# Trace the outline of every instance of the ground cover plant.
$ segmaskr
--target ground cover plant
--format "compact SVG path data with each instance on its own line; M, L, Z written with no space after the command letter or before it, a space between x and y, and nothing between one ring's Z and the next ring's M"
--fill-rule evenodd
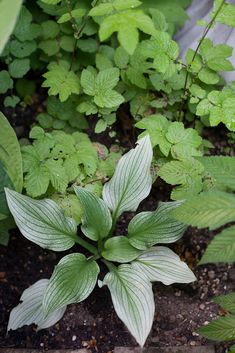
M234 70L231 60L233 48L225 43L215 44L207 36L211 28L219 24L235 27L235 5L223 0L215 0L209 21L198 23L204 27L204 32L195 50L189 48L185 58L181 58L179 46L173 36L184 24L187 19L186 10L191 0L124 0L59 0L17 1L12 9L5 0L0 3L0 89L2 109L7 117L17 125L18 114L36 107L23 138L19 140L11 125L1 112L0 121L0 244L8 245L9 232L16 224L24 236L43 248L60 252L70 249L76 244L84 248L81 253L70 253L60 260L50 279L43 278L24 291L19 305L11 311L8 329L12 330L33 323L41 329L51 326L63 316L67 305L80 302L87 298L96 285L109 287L116 313L142 347L153 323L154 305L151 283L158 280L166 284L191 282L196 279L189 267L171 250L162 245L180 240L187 225L214 229L234 221L234 157L208 156L217 153L205 132L219 126L233 145L235 128L235 84L225 82L221 73ZM234 226L222 230L209 245L199 264L222 262L234 262L233 242ZM138 213L129 222L126 235L115 230L117 221L123 213L135 210L148 195L153 182L158 191L159 184L169 191L168 202L160 203L155 211ZM215 324L217 339L234 339L233 293L214 300L231 314L197 331L209 338L216 338L213 329ZM137 142L136 148L121 156ZM74 276L66 276L69 268ZM132 294L130 284L137 289ZM109 272L102 272L105 264ZM82 232L76 233L79 225Z
M183 224L171 218L171 211L179 205L177 202L161 203L156 211L139 213L131 221L128 226L128 234L113 237L113 232L118 218L124 211L135 211L142 200L149 194L152 183L150 172L152 156L152 149L150 140L147 136L140 140L137 147L126 154L120 159L113 177L104 187L102 200L86 189L75 186L75 192L81 204L83 213L81 231L87 238L98 243L96 247L77 235L76 222L72 219L64 216L61 209L52 201L48 199L37 201L6 188L6 196L10 210L20 230L25 237L44 248L56 251L67 250L77 243L89 251L93 256L86 257L81 253L72 253L62 258L56 267L50 279L43 279L37 282L26 290L21 297L22 302L11 312L8 326L8 330L15 329L27 324L36 324L39 329L49 327L58 321L63 315L67 305L73 303L78 303L86 299L95 287L100 270L96 260L102 259L109 271L102 280L97 281L100 287L107 285L111 293L113 304L118 316L126 325L139 344L143 346L151 328L154 314L154 303L151 282L160 281L168 285L175 282L188 283L196 279L193 273L179 257L169 249L163 246L155 247L158 243L172 243L183 235L185 228ZM117 267L113 262L122 264Z

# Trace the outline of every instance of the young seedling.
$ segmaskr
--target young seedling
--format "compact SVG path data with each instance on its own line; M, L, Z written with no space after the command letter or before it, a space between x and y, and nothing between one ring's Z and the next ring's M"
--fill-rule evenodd
M44 248L56 251L62 251L72 248L76 243L92 253L88 259L83 253L74 253L64 256L55 268L51 279L42 279L24 291L20 304L11 311L8 328L14 330L24 325L35 324L41 329L51 326L63 316L67 305L81 302L89 296L98 281L100 287L107 285L111 293L112 301L117 314L140 345L143 346L150 331L153 322L155 306L151 282L160 281L167 285L174 283L188 283L196 280L194 275L184 262L172 251L166 247L155 245L174 242L182 236L185 230L185 226L171 216L171 211L178 207L179 202L162 202L154 212L142 212L133 217L128 226L128 235L113 236L116 223L122 213L128 211L136 211L141 201L147 197L151 189L152 183L150 169L152 158L152 146L148 135L138 141L137 146L126 154L119 160L114 175L110 181L104 185L103 194L103 200L81 187L74 186L74 189L83 209L83 214L81 230L84 236L78 236L76 223L73 219L66 217L56 203L51 200L35 200L6 188L6 195L9 208L22 234L28 239ZM107 267L108 271L103 280L97 280L100 270L98 264L101 260ZM96 242L97 246L92 245L89 240Z

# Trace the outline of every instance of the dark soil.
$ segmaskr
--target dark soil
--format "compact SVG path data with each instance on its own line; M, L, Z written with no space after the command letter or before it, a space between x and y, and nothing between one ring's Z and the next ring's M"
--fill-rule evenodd
M11 331L6 335L7 323L11 309L18 304L22 291L41 278L49 278L55 265L64 254L43 250L22 237L18 231L14 230L8 247L0 247L0 347L16 347L50 349L79 348L83 347L92 348L94 352L107 353L112 351L115 346L135 346L135 342L114 312L110 296L107 289L97 287L91 296L81 304L69 306L62 320L53 327L36 333L35 326L24 327L16 331ZM235 289L235 267L230 265L213 265L196 267L196 265L211 238L213 237L213 233L206 230L198 230L190 228L181 240L172 247L189 265L195 271L198 281L192 284L165 286L158 283L153 285L156 302L156 313L152 330L146 344L152 346L183 345L187 346L206 345L207 341L196 333L197 328L216 317L224 314L212 300L214 296L231 292ZM151 210L155 209L159 200L164 201L169 200L170 190L164 183L158 183L153 189L148 199L140 206L140 210ZM17 119L8 112L11 118L12 125L21 130L17 135L21 136L27 136L29 125L35 112L26 109L23 120L20 111ZM216 136L210 139L216 144L215 153L226 154L227 142L224 130L214 130ZM133 214L124 214L117 226L117 231L121 234L125 234L127 225ZM122 144L126 145L130 144L133 138L131 129L127 130ZM217 353L225 353L226 347L222 345L217 345ZM74 247L72 251L82 251L78 247ZM208 139L208 130L204 135ZM101 275L105 272L102 267ZM104 137L102 134L102 142L104 143ZM94 139L98 141L97 134Z

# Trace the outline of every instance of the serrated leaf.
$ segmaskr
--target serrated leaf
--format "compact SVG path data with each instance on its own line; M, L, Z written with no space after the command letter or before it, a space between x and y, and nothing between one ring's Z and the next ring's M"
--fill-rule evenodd
M3 70L1 71L0 72L0 94L2 94L6 93L9 89L13 88L13 81L10 76L8 72L9 71Z
M235 313L235 293L233 292L226 295L221 295L214 298L213 297L213 301L219 305L224 309L229 312L233 314Z
M10 43L10 51L12 55L18 58L22 58L30 56L36 49L37 48L36 43L35 41L27 41L23 42L23 43L17 40L12 40Z
M113 3L103 3L99 4L91 9L89 13L89 16L95 17L96 16L102 16L109 15L117 11L120 11L125 10L130 8L134 8L142 4L141 3L141 2L137 0L115 0L111 2Z
M6 196L9 208L14 218L16 223L24 237L28 239L41 247L56 251L63 251L72 247L75 243L77 227L75 221L70 218L64 216L62 211L54 201L48 199L40 200L35 200L6 188Z
M57 54L59 52L60 48L59 42L55 39L47 39L42 41L38 44L38 48L40 48L45 54L49 56L53 56Z
M57 322L63 317L66 307L64 307L52 313L45 319L42 307L42 302L45 291L48 285L49 281L48 279L41 279L24 291L20 299L21 303L11 310L7 331L8 330L15 330L25 325L37 324L37 330L45 329L53 325Z
M104 185L103 194L103 199L113 214L114 219L120 216L124 211L135 211L142 200L147 197L150 191L152 183L150 171L150 167L153 153L149 136L146 136L138 141L138 145L133 149L124 155L119 161L115 171L114 175L110 181Z
M145 250L157 244L170 243L175 241L181 238L186 228L184 224L175 220L172 215L172 211L181 204L178 202L168 202L160 204L156 211L150 212L143 212L136 215L130 222L128 226L128 237L130 244L137 248L141 250Z
M9 71L10 75L14 78L20 78L24 76L30 69L30 60L28 59L14 59L9 65Z
M166 135L170 123L169 122L163 115L157 114L155 115L151 115L141 120L137 123L136 122L136 127L141 129L145 129L150 136L153 147L158 146L163 154L168 157L170 151L171 145L171 143L167 140Z
M118 38L120 43L127 52L132 55L138 43L139 39L138 29L142 31L147 34L152 35L156 32L154 25L150 17L149 17L140 10L127 10L122 12L111 15L105 18L102 22L100 26L99 35L101 41L104 41L110 37L114 32L118 32Z
M75 9L62 15L58 20L57 22L60 24L70 21L75 18L75 19L79 19L83 17L86 13L86 10L82 8L78 9Z
M167 285L175 283L190 283L196 280L196 278L185 262L181 261L178 255L177 255L171 250L166 247L159 246L146 251L142 254L134 261L132 263L133 268L140 273L144 273L151 282L159 281Z
M23 2L22 0L15 0L14 2L10 2L10 4L8 0L1 0L0 7L0 54L1 54L10 36L14 29L20 10L21 6Z
M235 199L234 195L223 192L217 191L210 192L205 192L197 196L187 200L180 206L174 212L174 217L180 221L193 226L197 226L198 228L209 227L210 229L214 229L220 227L220 226L230 222L235 221Z
M198 74L198 78L204 83L208 84L213 85L218 83L220 79L220 77L217 73L212 70L208 68L202 68Z
M235 334L235 316L231 315L227 315L229 316L222 317L218 319L211 322L207 325L198 329L197 332L201 335L209 339L216 341L230 341L234 340Z
M225 2L222 7L218 14L218 16L216 16L216 21L226 25L228 26L235 27L235 7L233 3L231 3ZM222 3L222 0L215 0L214 5L214 10L211 16L214 16L215 14L218 10Z
M106 259L110 261L116 262L123 263L129 262L137 258L141 251L133 247L130 243L128 238L124 236L117 236L111 238L106 241L104 245L104 249L102 252L102 256Z
M0 160L3 164L4 167L14 186L15 190L21 192L23 185L22 158L20 148L17 137L13 129L8 121L0 111L0 127L1 125L0 134Z
M108 208L102 199L99 198L94 194L86 190L86 189L75 186L74 189L77 196L81 204L83 212L82 220L82 224L81 228L83 233L89 238L97 242L100 239L106 238L111 228L112 224L112 219Z
M55 190L61 193L63 193L65 192L68 185L68 180L65 168L62 165L61 161L52 159L48 159L45 163L45 167L46 167L48 171L48 175L50 179L50 181Z
M59 64L56 64L52 66L52 68L42 76L46 78L42 85L44 87L49 87L49 92L48 90L49 95L55 95L59 94L59 98L61 102L63 102L68 99L68 98L72 93L79 94L80 89L80 85L78 76L72 71L70 71L63 66Z
M96 284L99 271L99 267L95 261L91 259L87 259L83 254L75 253L63 257L55 268L44 295L43 302L43 310L46 316L54 311L64 307L65 306L72 303L77 303L82 301L88 297L93 290Z
M58 24L55 21L51 20L46 20L48 21L43 21L41 25L42 29L42 35L44 39L52 39L56 37L59 33L60 32L60 28Z
M211 181L214 186L218 189L225 191L228 189L235 190L235 177L234 179L235 171L235 159L234 157L224 156L209 156L211 157L206 157L198 158L199 161L204 165L205 169L206 172L209 173L209 177L212 179Z
M227 263L231 263L235 262L235 225L224 230L220 233L214 237L207 247L205 252L203 255L202 259L200 260L200 264L213 263L220 263L222 262Z
M129 265L120 265L118 269L106 275L103 281L103 285L107 285L111 293L113 305L117 314L127 327L130 332L134 337L139 345L143 347L149 332L150 332L153 320L155 307L151 284L144 274L135 270Z

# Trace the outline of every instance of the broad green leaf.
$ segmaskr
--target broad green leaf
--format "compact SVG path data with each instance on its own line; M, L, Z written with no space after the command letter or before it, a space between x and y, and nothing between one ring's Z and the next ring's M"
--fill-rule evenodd
M63 66L59 64L54 64L48 72L43 75L46 79L41 86L45 87L49 87L49 92L48 90L49 95L55 95L59 94L59 98L61 102L62 102L66 101L69 96L73 93L75 94L79 94L80 89L80 85L78 76L72 71L70 71Z
M10 75L14 78L22 78L30 69L30 60L27 58L23 58L25 59L14 59L9 65L9 71Z
M46 20L48 21L44 21L41 23L42 31L42 35L44 39L55 38L60 32L60 28L58 24L55 21L51 20Z
M79 19L83 17L86 13L86 10L82 8L78 9L76 9L71 11L64 14L59 18L57 22L60 24L63 23L70 21L75 18L75 19Z
M72 303L77 303L86 299L93 290L96 284L99 271L99 267L95 261L91 259L87 259L83 254L75 253L63 257L55 268L44 295L43 302L43 310L46 316L54 311L64 307L65 306Z
M150 191L152 184L150 169L153 154L149 136L146 136L138 141L138 145L133 149L124 155L118 162L114 175L110 181L104 185L103 192L103 198L108 207L113 213L113 218L116 219L125 211L135 211L141 201L147 197Z
M233 314L235 313L235 292L233 292L226 295L221 295L217 297L213 298L213 301L219 305L224 309L229 312Z
M111 293L113 305L117 314L127 327L130 332L134 337L140 346L144 346L146 340L152 326L154 315L155 306L151 283L143 273L135 270L129 265L120 265L117 270L111 272L106 275L103 281L103 285L107 285Z
M217 191L213 191L211 192L205 192L197 196L187 200L173 212L175 217L180 221L193 226L197 226L199 228L209 227L210 229L214 229L219 227L225 224L230 222L235 221L235 199L234 195L223 192Z
M65 313L66 307L60 309L53 312L45 319L42 306L43 297L49 282L49 279L41 279L25 290L24 291L20 299L21 303L11 310L7 331L11 330L15 330L25 325L37 324L37 330L45 329L53 325L61 319Z
M209 173L209 177L211 178L211 182L217 189L224 190L228 189L235 190L235 177L234 179L235 171L235 157L225 156L209 156L211 157L206 157L198 158L199 161L204 165L206 173Z
M146 251L142 254L134 261L132 263L133 268L140 273L144 273L151 282L159 281L167 285L174 283L190 283L196 280L196 278L185 262L181 261L178 255L177 255L171 250L166 247L159 246Z
M75 243L77 227L76 222L72 219L64 216L62 211L54 201L48 199L40 200L35 200L6 188L6 196L9 208L14 218L16 223L24 237L44 248L56 251L63 251L72 247Z
M158 145L162 153L166 156L168 156L171 148L171 143L167 140L166 135L170 122L163 115L157 114L155 115L151 115L141 120L137 123L136 122L136 127L140 129L145 129L150 136L153 147Z
M106 259L110 261L116 262L123 263L129 262L135 259L142 252L135 248L130 244L129 239L125 236L117 236L107 240L104 245L104 249L102 253L102 256Z
M36 43L35 41L27 41L23 42L23 43L17 40L12 40L10 43L10 51L12 55L18 58L22 58L30 56L36 49L37 48Z
M21 192L23 184L22 160L19 142L13 129L8 121L0 111L0 127L1 125L0 134L0 160L3 164L6 171L13 184L16 191Z
M4 188L6 187L13 188L12 182L11 181L0 159L0 215L3 216L8 216L9 214L9 210L7 204Z
M1 54L10 36L14 29L21 6L23 2L23 0L16 0L12 1L6 0L1 0L0 5L0 54Z
M57 54L60 50L60 46L58 41L55 39L47 39L42 41L38 44L38 48L40 48L45 54L49 56L53 56Z
M230 341L234 340L235 336L235 316L231 315L227 315L229 316L221 317L218 319L211 322L207 325L198 329L197 332L201 335L211 340L218 341Z
M224 230L213 238L213 239L207 247L205 252L203 255L202 259L200 260L200 264L213 263L220 263L222 262L227 263L231 263L235 262L235 225Z
M216 21L226 25L228 26L235 27L235 7L233 3L230 3L226 1L223 5L221 9L216 18ZM220 7L222 3L222 0L215 0L214 5L214 10L211 16L214 16Z
M112 224L112 220L110 212L103 200L99 198L94 194L83 188L75 186L74 189L77 196L80 202L83 212L82 220L82 224L81 228L83 233L89 238L95 241L107 237L111 228Z
M180 205L180 202L166 202L160 204L156 211L150 212L143 212L136 215L130 222L128 226L128 237L131 245L141 250L145 250L157 244L170 243L175 241L181 238L186 228L184 224L175 220L172 215L172 211Z
M0 72L0 94L2 94L6 93L9 89L13 88L13 81L10 76L8 71L4 70L3 70L1 71Z
M141 3L141 2L137 0L115 0L110 3L103 3L99 4L91 9L89 13L89 16L95 17L96 16L102 16L109 15L113 13L118 11L122 11L130 8L134 8L142 4Z
M116 13L105 18L101 23L99 32L100 40L104 41L110 37L114 32L118 32L118 38L121 45L126 50L128 54L132 55L139 41L138 29L147 34L152 35L156 33L153 22L150 17L146 15L143 11L139 10L127 10L120 13Z

